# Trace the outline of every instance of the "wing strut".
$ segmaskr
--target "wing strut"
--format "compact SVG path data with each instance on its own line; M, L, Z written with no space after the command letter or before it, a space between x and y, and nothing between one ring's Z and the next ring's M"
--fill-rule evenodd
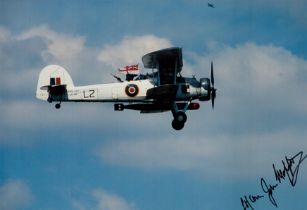
M176 84L177 72L178 74L177 67L177 58L176 56L174 62L175 60L175 70L174 79L174 83L172 84Z

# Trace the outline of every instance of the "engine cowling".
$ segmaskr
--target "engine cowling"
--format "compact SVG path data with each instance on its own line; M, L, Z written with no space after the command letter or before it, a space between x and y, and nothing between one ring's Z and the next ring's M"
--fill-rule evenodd
M210 100L210 96L211 86L210 79L208 78L201 78L200 81L201 88L200 86L201 91L200 94L201 92L201 97L198 99L201 101L206 101Z

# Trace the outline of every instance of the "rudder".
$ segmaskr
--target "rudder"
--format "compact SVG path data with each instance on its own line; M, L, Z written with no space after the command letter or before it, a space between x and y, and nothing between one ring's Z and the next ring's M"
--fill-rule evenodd
M44 68L40 72L38 81L37 85L36 96L39 99L44 100L48 100L49 96L49 91L50 87L57 86L65 86L68 90L73 88L74 86L73 82L69 74L63 67L56 65L49 65Z

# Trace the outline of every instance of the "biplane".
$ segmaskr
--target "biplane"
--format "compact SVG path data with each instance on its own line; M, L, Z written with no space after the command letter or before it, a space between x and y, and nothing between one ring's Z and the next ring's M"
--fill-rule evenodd
M216 90L214 86L213 64L211 61L211 78L202 78L198 81L195 77L183 77L181 73L183 65L182 52L182 48L174 47L160 50L149 53L143 56L142 60L144 67L153 70L149 73L145 74L136 74L132 71L137 70L136 66L126 67L126 79L123 80L115 75L117 82L105 84L101 84L82 86L75 86L69 74L63 67L56 65L49 65L42 69L39 76L37 87L36 98L47 101L51 103L56 101L55 108L59 109L62 102L110 102L114 103L114 111L122 111L126 109L140 111L140 113L153 113L171 111L173 116L172 127L176 130L181 130L184 126L187 120L186 110L199 110L200 104L194 100L203 101L211 101L214 109L214 101L216 97ZM120 70L125 71L125 69Z

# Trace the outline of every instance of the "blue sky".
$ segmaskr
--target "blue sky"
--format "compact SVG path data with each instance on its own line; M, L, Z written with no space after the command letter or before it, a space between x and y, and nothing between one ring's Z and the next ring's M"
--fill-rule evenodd
M269 183L276 184L272 163L281 168L286 154L289 158L301 151L307 154L307 99L306 95L307 85L307 3L303 0L268 0L264 1L228 0L213 0L216 9L209 8L206 1L197 0L161 1L78 1L32 1L2 0L0 4L0 64L1 78L0 107L2 111L0 122L0 209L7 210L25 209L118 210L198 210L241 209L240 196L263 194L260 183L262 177ZM218 89L215 110L212 111L210 103L201 103L200 110L188 112L188 121L182 131L174 131L171 127L171 113L151 114L141 114L132 111L114 112L112 104L64 103L60 110L56 110L52 104L35 99L36 84L40 69L49 64L59 64L67 69L76 85L93 84L116 81L110 76L118 67L141 62L141 56L151 51L170 46L183 47L184 65L182 73L187 76L196 75L197 78L209 76L210 61L214 60L216 85ZM301 210L306 208L307 181L307 159L300 166L296 187L291 187L288 179L280 183L274 193L279 209L292 209ZM252 205L256 209L276 209L266 196Z

